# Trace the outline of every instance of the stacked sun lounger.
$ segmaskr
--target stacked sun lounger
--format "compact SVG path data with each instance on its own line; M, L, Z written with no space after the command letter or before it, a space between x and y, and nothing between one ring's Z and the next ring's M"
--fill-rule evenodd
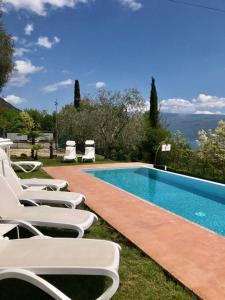
M86 210L75 209L78 204L85 200L84 195L76 193L59 191L51 191L27 188L23 189L21 182L10 165L9 159L6 152L0 146L0 192L1 190L0 202L0 280L12 278L22 280L31 283L42 290L55 299L66 300L70 300L67 296L39 275L73 275L77 274L86 275L99 275L106 276L112 279L112 283L102 295L97 300L109 299L114 295L118 288L119 284L119 277L118 272L120 256L120 246L113 242L103 240L87 239L83 239L84 232L89 228L97 218L95 214ZM47 237L39 230L34 226L43 227L53 227L57 229L63 228L73 230L76 238L51 238ZM9 230L15 226L24 227L32 233L33 237L25 239L12 239L4 238ZM41 206L43 203L52 206ZM59 204L65 207L58 207ZM51 183L54 184L54 178Z

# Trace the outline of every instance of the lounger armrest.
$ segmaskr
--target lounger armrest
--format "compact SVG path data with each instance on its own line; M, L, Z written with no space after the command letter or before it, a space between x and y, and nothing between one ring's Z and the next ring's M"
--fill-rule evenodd
M28 230L28 231L36 236L44 237L44 234L28 222L20 220L14 219L16 220L9 220L1 219L0 222L2 224L16 224L22 228L24 228Z
M26 190L35 191L47 190L47 186L46 185L40 186L29 186L21 183L22 188Z
M21 183L22 188L24 189L28 189L28 186L26 185Z
M20 203L28 206L39 206L37 203L32 200L28 199L22 199L21 198Z

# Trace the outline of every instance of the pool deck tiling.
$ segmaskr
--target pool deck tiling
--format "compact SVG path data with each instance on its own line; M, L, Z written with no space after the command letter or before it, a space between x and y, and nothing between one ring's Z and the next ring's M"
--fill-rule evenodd
M167 211L161 208L141 200L133 195L130 194L100 180L82 171L86 169L118 167L135 166L143 166L146 164L134 163L115 163L111 164L89 164L73 166L53 167L46 167L45 169L52 177L66 179L69 183L69 190L82 193L87 197L86 204L99 215L136 245L165 269L195 293L202 299L219 300L225 300L225 238L207 230Z

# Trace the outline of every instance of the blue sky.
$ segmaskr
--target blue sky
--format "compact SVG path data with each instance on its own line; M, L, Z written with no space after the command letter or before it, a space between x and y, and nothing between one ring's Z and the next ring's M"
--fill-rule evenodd
M54 107L54 102L57 97L60 106L73 101L73 83L76 78L80 81L82 95L94 95L99 87L104 87L109 90L122 90L126 88L137 88L148 101L150 90L151 76L155 76L162 111L169 112L192 113L225 113L225 13L184 5L167 0L11 0L3 0L5 12L3 18L6 29L13 37L15 41L16 51L14 58L17 71L2 92L5 99L21 108L30 107L52 111ZM186 2L215 7L225 10L225 2L221 0L186 0Z

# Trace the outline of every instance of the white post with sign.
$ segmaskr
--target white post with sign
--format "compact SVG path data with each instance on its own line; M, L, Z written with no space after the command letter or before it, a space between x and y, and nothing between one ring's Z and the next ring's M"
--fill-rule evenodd
M167 152L171 151L171 144L162 144L161 152L162 151L163 152ZM165 164L165 172L167 170L167 166Z

